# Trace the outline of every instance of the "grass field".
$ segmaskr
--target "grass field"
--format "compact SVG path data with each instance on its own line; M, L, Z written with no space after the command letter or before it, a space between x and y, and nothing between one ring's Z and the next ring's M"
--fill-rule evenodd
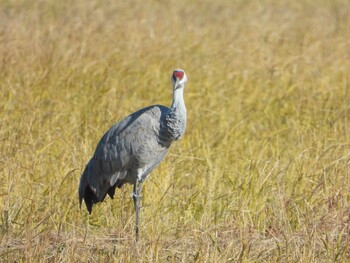
M347 0L263 1L226 0L210 1L69 1L28 1L0 0L0 262L273 262L350 262L350 4ZM184 68L189 79L185 92L189 126L183 139L173 144L165 161L152 173L144 184L140 242L136 244L134 238L134 212L130 184L118 190L114 200L108 199L95 207L90 217L85 208L79 209L77 190L81 173L104 132L117 121L140 108L154 104L170 105L172 92L170 78L173 68Z

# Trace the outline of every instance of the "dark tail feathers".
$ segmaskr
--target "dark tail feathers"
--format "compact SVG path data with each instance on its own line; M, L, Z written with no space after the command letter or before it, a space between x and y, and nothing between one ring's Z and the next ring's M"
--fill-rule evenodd
M83 197L88 211L90 215L92 213L92 209L93 205L94 204L98 202L98 200L96 196L92 191L89 186L87 186L85 192L84 197ZM80 204L81 206L81 202L80 200Z

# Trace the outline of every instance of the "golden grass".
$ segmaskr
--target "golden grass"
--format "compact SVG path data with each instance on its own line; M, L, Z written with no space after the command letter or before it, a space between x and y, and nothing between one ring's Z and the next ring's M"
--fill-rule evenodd
M0 218L0 260L4 262L36 262L40 261L85 262L265 262L282 261L293 262L350 261L350 172L349 168L350 148L350 4L346 1L224 1L0 1ZM170 74L175 67L184 68L189 78L185 93L188 115L188 127L184 139L173 145L165 161L149 177L144 186L140 243L134 244L134 215L130 185L116 192L115 200L107 199L88 216L85 208L79 209L77 191L80 175L101 136L113 124L137 109L153 104L169 105L171 101Z

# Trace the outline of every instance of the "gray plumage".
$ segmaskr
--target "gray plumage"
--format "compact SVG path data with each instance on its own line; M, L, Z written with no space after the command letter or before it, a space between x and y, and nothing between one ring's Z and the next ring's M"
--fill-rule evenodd
M158 166L165 157L172 142L181 138L185 132L186 126L186 108L184 103L183 94L184 87L187 81L187 76L183 70L178 69L174 71L171 79L173 83L173 101L170 108L164 106L158 105L147 107L136 112L127 117L110 128L101 139L97 146L94 154L86 166L80 180L79 193L79 199L80 203L84 200L90 214L94 204L103 201L107 194L113 198L116 187L120 188L126 183L134 184L133 196L136 214L136 238L138 238L139 213L142 183L153 169Z

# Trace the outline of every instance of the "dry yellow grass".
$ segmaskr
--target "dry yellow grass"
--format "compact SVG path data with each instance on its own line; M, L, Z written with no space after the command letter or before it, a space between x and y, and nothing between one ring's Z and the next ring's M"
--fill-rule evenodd
M350 3L344 0L326 1L182 1L0 1L0 226L0 262L78 262L265 262L329 262L350 260L350 169ZM79 210L77 191L80 175L102 134L113 124L135 110L156 103L169 105L171 98L170 74L175 67L184 68L189 78L185 93L188 115L188 128L183 140L173 145L165 161L149 177L144 186L140 243L134 244L134 216L130 185L117 192L115 200L108 199L94 209L92 216L88 216L86 209Z

